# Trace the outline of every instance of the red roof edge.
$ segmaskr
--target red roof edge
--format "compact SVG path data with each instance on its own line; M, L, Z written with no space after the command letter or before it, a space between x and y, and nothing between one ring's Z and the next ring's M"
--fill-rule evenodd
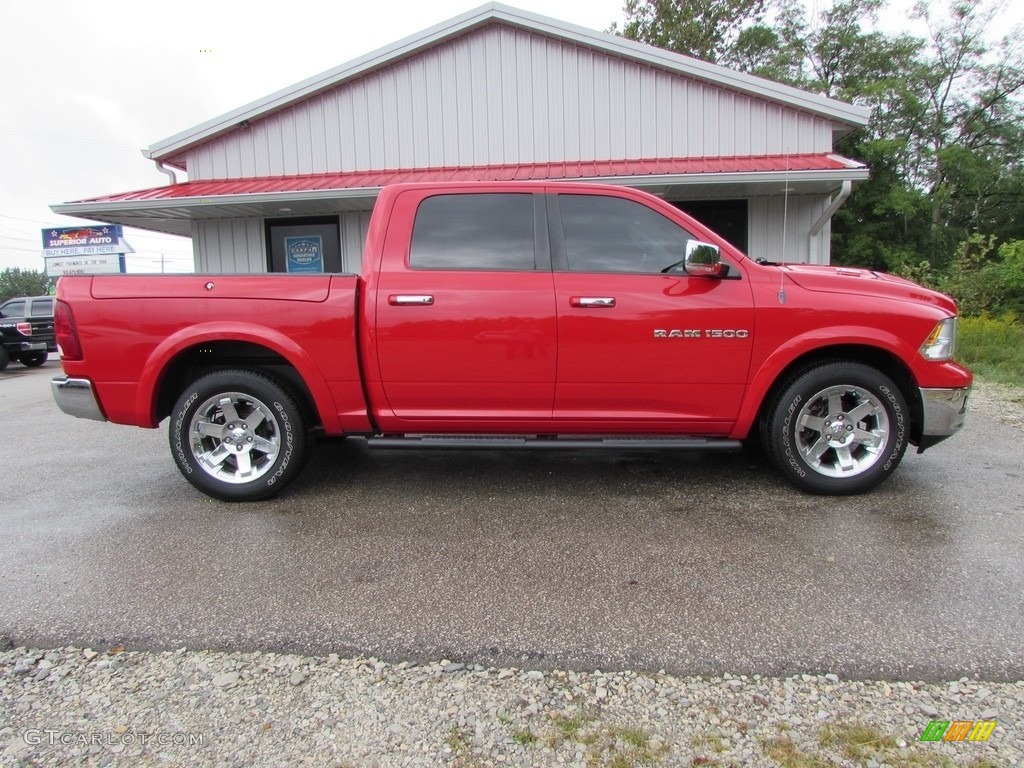
M687 158L667 158L640 160L572 161L548 163L397 169L188 181L171 185L87 199L78 202L87 203L154 201L159 200L368 188L373 189L400 182L554 180L644 176L687 175L848 170L861 165L829 153L791 155L763 155Z

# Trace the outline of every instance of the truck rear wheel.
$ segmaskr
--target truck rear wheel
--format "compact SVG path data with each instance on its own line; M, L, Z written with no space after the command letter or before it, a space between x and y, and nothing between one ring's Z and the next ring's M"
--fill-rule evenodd
M0 346L0 371L3 371L8 366L10 359L9 353L4 349Z
M762 427L762 441L769 457L788 481L802 490L818 494L845 495L864 492L878 485L896 469L906 449L909 411L904 397L896 385L880 371L859 363L841 361L823 364L803 372L782 387L770 403Z
M180 396L172 412L169 433L171 451L178 468L189 482L202 492L225 501L252 501L270 497L287 485L301 469L308 445L305 425L301 410L285 387L261 373L245 370L227 370L208 374L191 383Z

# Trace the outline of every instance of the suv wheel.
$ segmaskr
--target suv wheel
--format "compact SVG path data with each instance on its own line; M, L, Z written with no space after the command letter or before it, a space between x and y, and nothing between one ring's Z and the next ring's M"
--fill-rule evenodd
M38 352L31 352L20 355L19 359L22 364L28 367L38 367L43 365L48 359L48 354L45 350Z

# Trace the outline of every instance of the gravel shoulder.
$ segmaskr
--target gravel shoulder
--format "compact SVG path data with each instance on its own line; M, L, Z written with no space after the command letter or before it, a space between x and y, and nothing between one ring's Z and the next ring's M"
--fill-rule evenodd
M386 766L695 766L1016 766L1024 764L1020 717L1024 710L1024 682L995 684L966 680L937 684L846 681L834 676L680 678L660 673L541 671L475 666L443 661L422 665L390 664L371 658L307 657L275 653L131 652L116 648L104 653L70 647L46 652L16 649L0 654L0 763L6 766L260 766L265 765ZM987 740L922 742L921 737L932 720L997 721Z
M976 380L971 393L969 403L969 412L977 412L987 415L1011 426L1024 429L1024 388L995 383Z

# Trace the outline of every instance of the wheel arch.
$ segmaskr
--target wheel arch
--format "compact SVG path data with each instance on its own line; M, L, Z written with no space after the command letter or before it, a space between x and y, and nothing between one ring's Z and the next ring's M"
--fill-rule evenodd
M267 329L258 334L250 330L214 331L204 334L197 328L187 337L169 337L150 356L139 383L137 408L139 413L148 413L154 426L169 414L181 390L203 375L222 369L245 368L264 373L289 387L309 426L323 425L334 416L330 410L318 407L319 402L331 402L329 389L311 360L289 339Z
M913 373L900 356L890 350L866 344L844 343L812 349L798 355L761 383L758 399L753 408L745 403L735 437L744 438L757 429L776 395L792 381L807 370L827 362L854 362L869 366L885 374L898 386L910 409L910 443L916 445L921 433L923 418L923 407Z

